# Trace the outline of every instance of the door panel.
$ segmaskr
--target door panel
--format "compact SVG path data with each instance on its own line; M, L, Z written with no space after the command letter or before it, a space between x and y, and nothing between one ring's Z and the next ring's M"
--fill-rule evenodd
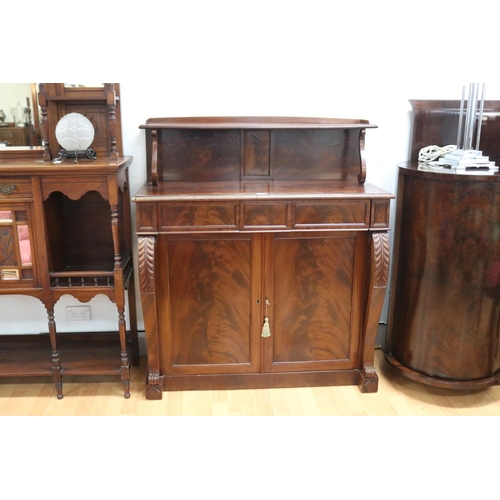
M166 303L166 298L160 305L160 327L163 331L161 337L169 340L162 346L163 366L165 373L231 373L259 371L259 337L250 333L255 330L259 317L255 306L260 288L260 235L236 235L200 235L196 236L160 236L160 251L166 253L166 258L159 258L160 271L159 275L160 287L168 287L170 294L160 294L160 297L170 297L170 303Z
M356 233L332 234L323 233L305 234L291 234L275 235L268 247L266 280L271 280L265 294L271 303L270 310L271 337L264 339L265 371L279 371L345 369L354 367L356 363L357 341L352 332L356 250L358 237Z

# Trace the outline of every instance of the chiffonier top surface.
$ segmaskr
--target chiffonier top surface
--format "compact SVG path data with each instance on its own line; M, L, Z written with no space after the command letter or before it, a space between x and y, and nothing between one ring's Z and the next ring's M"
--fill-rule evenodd
M369 183L360 184L352 182L348 183L340 181L304 181L252 181L234 182L230 181L210 182L162 182L155 186L146 184L139 190L133 199L134 202L168 201L209 201L232 200L259 200L264 201L268 200L319 199L341 199L394 198L392 194Z
M343 129L350 128L376 128L378 125L370 124L367 120L357 119L293 117L254 117L250 116L240 117L183 117L151 118L146 121L146 124L139 126L143 129L159 129L163 128L190 129L298 129L303 128L307 129L322 128L326 129L339 128Z

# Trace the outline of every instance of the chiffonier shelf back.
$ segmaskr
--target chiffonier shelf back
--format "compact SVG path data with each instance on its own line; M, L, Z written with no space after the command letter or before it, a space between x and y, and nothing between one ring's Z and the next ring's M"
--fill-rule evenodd
M154 185L159 181L187 181L192 182L209 181L266 180L336 180L364 182L366 176L364 157L364 129L377 127L363 120L306 118L302 119L278 117L225 117L209 118L195 117L191 118L151 118L141 128L146 129L147 157L147 180Z

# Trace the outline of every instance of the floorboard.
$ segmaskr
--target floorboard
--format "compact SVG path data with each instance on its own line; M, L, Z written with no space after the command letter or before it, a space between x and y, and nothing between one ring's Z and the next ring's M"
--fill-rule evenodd
M376 366L380 378L378 392L373 394L362 394L356 386L217 391L164 392L161 401L149 401L145 399L146 360L142 359L141 366L132 370L131 397L127 400L123 398L122 385L118 377L67 377L64 381L64 399L58 400L50 378L33 378L25 377L0 379L0 416L221 416L500 416L500 386L494 386L478 391L460 391L430 387L407 379L396 373L384 362L382 351L376 350Z

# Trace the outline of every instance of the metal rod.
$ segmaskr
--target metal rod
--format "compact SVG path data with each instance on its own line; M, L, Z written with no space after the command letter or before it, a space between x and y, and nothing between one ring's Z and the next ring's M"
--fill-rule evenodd
M472 90L469 83L468 91L468 95L466 107L464 131L463 142L462 146L464 151L467 149L467 142L469 126L470 115L469 111L471 100L471 94Z
M472 149L472 145L475 125L477 108L477 84L470 84L469 91L469 96L467 108L466 123L466 133L464 146L464 150L468 150Z
M479 151L480 147L480 140L481 130L483 118L484 107L485 89L485 83L483 83L481 89L481 98L480 103L479 114L477 130L476 147L475 149Z
M463 149L463 132L462 134L463 120L464 108L465 96L466 86L463 86L462 93L459 116L458 132L457 139L457 149Z

